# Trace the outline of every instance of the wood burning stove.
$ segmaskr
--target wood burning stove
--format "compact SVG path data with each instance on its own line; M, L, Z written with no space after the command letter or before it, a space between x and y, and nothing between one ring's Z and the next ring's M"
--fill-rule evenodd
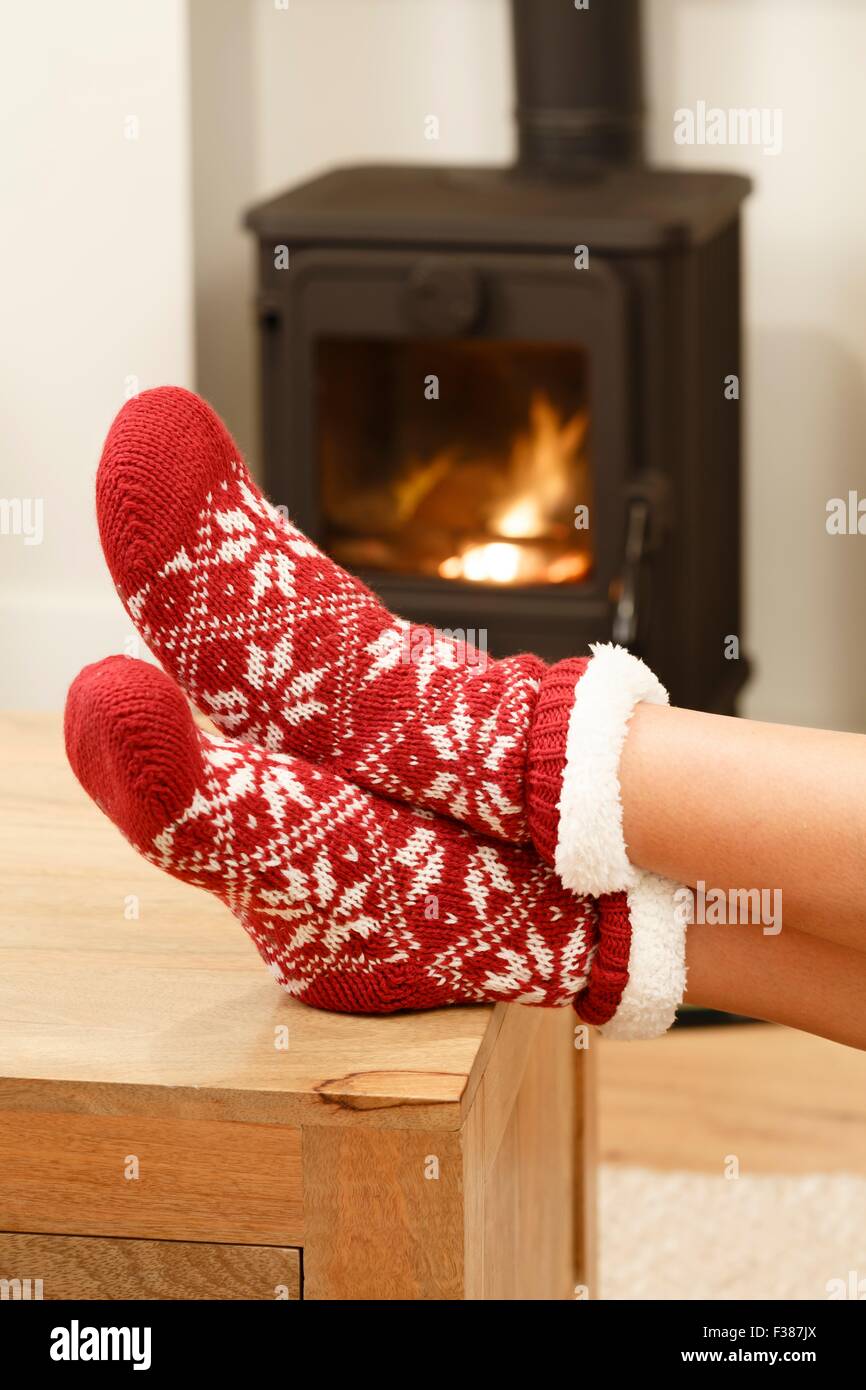
M247 218L258 239L265 486L306 531L404 616L454 631L483 631L494 655L530 649L553 661L613 636L647 658L678 703L730 713L747 664L726 659L726 638L740 634L740 406L725 384L739 375L739 209L749 184L737 176L651 170L641 162L638 0L576 10L570 0L513 0L520 158L512 169L378 166L335 170L254 209Z

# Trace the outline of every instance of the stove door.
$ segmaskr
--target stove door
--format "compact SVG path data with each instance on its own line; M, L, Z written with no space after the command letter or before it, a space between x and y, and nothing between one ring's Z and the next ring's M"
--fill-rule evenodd
M299 525L406 617L469 633L481 630L495 655L529 648L555 660L611 633L612 601L623 565L630 438L627 292L613 268L599 259L578 270L570 256L333 250L293 253L290 270L271 274L264 348L266 487L274 502L284 503Z

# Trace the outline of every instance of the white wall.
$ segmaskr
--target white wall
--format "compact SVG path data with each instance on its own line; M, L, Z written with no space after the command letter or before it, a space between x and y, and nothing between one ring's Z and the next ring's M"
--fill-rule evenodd
M241 213L254 203L335 164L378 160L507 162L513 153L511 57L507 10L501 0L289 0L286 9L271 0L191 0L197 383L224 415L254 468L257 454L257 408L252 304L255 291L253 241L241 227ZM439 118L439 140L425 138L425 117Z
M282 191L286 184L331 164L377 160L483 162L505 163L513 152L511 54L508 15L504 0L289 0L288 10L278 9L272 0L254 0L257 53L257 184L264 195ZM439 139L425 138L425 117L438 116Z
M258 190L257 111L256 103L257 51L254 0L190 0L191 118L196 378L201 392L220 406L243 453L253 463L257 445L256 350L254 331L254 245L242 224L242 212L256 200Z
M42 0L37 4L5 4L0 11L0 166L3 172L0 289L4 330L0 338L0 422L3 432L0 497L42 499L45 535L40 545L25 545L23 535L0 534L0 707L60 708L69 682L83 663L120 649L130 631L102 559L94 518L93 479L104 434L134 377L141 388L169 381L191 384L191 308L188 151L186 6L178 0ZM126 139L128 116L139 121L138 139Z
M746 375L744 384L747 460L745 499L747 644L758 670L743 702L744 713L768 720L866 730L866 648L862 615L866 601L866 537L826 535L826 501L855 489L866 496L866 183L866 124L861 115L866 47L866 5L852 0L645 0L651 101L650 148L657 159L689 166L733 168L752 175L756 186L746 210ZM720 107L761 107L782 109L783 151L774 158L753 147L677 146L672 140L674 110L694 106L699 99Z

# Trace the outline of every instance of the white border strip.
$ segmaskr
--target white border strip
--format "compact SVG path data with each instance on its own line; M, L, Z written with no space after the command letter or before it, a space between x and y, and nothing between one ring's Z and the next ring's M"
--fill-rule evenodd
M629 961L629 979L614 1017L599 1030L603 1036L618 1040L646 1040L663 1034L673 1023L677 1007L684 995L686 982L685 949L688 909L685 899L678 900L679 886L671 881L649 873L637 872L637 881L627 894L631 921L631 945Z
M637 870L630 864L623 836L618 765L630 718L637 703L669 704L668 693L647 666L624 648L611 644L593 644L593 657L577 685L567 733L565 770L560 798L555 867L564 885L577 892L595 895L627 889L637 882Z

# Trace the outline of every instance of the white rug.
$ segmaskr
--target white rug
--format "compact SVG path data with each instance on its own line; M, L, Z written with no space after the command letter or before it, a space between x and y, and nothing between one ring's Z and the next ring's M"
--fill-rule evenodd
M742 1176L735 1179L685 1172L663 1172L604 1164L599 1172L601 1283L601 1298L625 1300L766 1299L827 1300L829 1296L866 1299L866 1178L839 1174Z

